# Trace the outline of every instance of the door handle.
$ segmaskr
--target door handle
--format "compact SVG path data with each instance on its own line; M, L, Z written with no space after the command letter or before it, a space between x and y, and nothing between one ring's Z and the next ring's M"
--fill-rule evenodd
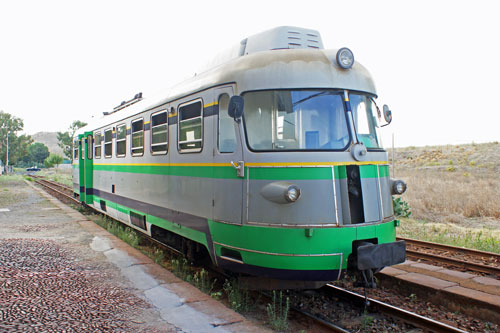
M237 176L240 177L244 178L245 174L244 173L245 169L244 165L244 161L239 161L236 163L233 161L231 161L231 165L237 170Z

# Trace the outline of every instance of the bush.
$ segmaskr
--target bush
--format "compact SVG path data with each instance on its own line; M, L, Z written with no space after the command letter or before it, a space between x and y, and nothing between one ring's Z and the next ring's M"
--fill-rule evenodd
M407 218L411 216L411 209L408 203L409 202L404 201L401 197L396 197L398 198L393 197L393 204L394 212L396 217L403 217Z

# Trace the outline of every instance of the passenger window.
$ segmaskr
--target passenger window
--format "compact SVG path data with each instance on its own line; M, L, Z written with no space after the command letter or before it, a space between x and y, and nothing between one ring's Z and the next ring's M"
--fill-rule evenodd
M116 156L119 157L124 157L126 154L126 124L122 124L117 126L116 137Z
M234 125L234 120L228 114L229 95L224 94L219 97L218 128L218 146L219 152L224 153L231 153L235 151L236 143L236 135Z
M151 150L153 155L162 154L166 154L168 149L168 115L166 111L151 115Z
M80 140L81 142L80 157L82 160L85 159L85 137L84 137Z
M74 140L73 145L73 156L74 160L78 160L78 148L79 142L78 140Z
M139 119L132 122L132 156L142 156L144 152L144 132L143 119Z
M100 132L96 132L95 134L94 145L94 155L96 159L97 159L101 158L102 150L102 135Z
M110 129L104 131L104 141L105 142L104 146L104 153L106 158L110 158L112 155L112 130Z
M203 123L202 114L202 102L199 100L179 107L178 119L179 119L178 149L182 152L198 152L202 150L202 127Z
M92 135L88 135L87 138L87 159L90 160L93 158L93 137Z

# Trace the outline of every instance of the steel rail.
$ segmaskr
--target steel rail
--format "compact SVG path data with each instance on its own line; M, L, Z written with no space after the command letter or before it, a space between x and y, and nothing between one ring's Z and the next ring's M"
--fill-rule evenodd
M423 329L434 332L467 332L452 326L417 314L394 306L371 298L367 298L368 302L368 308L372 311L378 311L399 319L404 322ZM339 297L355 302L359 304L364 304L366 300L365 296L344 289L327 283L326 287L329 292L334 294Z
M407 249L406 252L408 256L452 265L464 268L473 271L500 276L500 267L481 264L436 254L426 253L424 252ZM493 258L500 263L500 255L493 253L457 247L411 239L401 238L397 238L405 241L409 244L421 247L427 247L433 249L444 250L483 258L488 257Z
M52 186L45 183L45 180L35 180L36 183L48 188L52 191L56 192L70 200L78 204L81 204L81 202L77 199L72 196L60 191Z
M447 250L451 250L475 256L486 257L492 257L500 261L500 254L496 253L477 250L473 249L465 248L449 245L436 243L425 241L408 238L401 237L397 237L397 240L404 240L408 244L427 247L437 249Z
M500 267L489 266L487 265L475 263L443 256L439 255L410 250L407 249L406 252L408 256L421 259L448 264L465 268L465 269L482 273L491 274L500 276Z

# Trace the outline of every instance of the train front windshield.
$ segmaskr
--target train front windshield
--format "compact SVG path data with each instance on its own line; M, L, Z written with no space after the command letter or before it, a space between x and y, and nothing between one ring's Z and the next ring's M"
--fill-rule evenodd
M251 149L256 151L309 150L334 150L341 151L347 149L351 142L351 138L348 128L342 93L337 91L325 90L279 90L275 91L256 91L243 94L245 104L244 118L248 142ZM354 120L358 133L358 139L369 148L379 148L376 119L373 114L374 108L373 103L369 97L362 95L349 94L353 111Z

